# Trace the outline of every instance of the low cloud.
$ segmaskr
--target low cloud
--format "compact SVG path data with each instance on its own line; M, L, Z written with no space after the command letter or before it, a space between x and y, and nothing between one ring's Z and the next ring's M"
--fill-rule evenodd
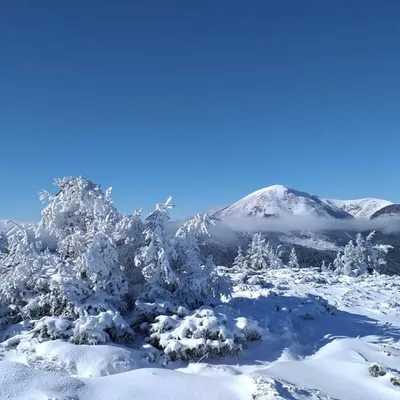
M224 218L222 223L234 231L241 232L284 232L307 231L315 232L328 231L348 231L363 232L376 230L387 234L400 232L400 217L383 217L370 220L354 219L331 219L319 217L307 216L284 216L286 217L272 218L246 217L236 218Z

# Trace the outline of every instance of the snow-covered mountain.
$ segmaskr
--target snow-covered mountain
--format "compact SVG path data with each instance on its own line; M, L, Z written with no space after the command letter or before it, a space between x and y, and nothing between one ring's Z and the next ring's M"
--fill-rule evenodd
M326 199L304 192L289 188L283 185L274 185L256 191L244 197L231 205L217 211L214 215L220 218L232 217L239 218L247 216L276 217L288 216L292 215L297 216L314 216L327 218L344 219L372 219L383 216L400 216L400 205L387 200L370 198L351 200Z
M222 218L229 217L260 216L264 217L293 215L298 216L315 216L329 218L353 218L350 214L342 209L319 198L310 194L292 189L282 185L273 185L249 194L233 204L216 213L217 217Z
M326 199L323 200L328 204L341 209L352 215L354 217L360 219L370 219L374 218L374 215L385 208L394 204L393 202L381 199L369 198L364 199L348 200Z

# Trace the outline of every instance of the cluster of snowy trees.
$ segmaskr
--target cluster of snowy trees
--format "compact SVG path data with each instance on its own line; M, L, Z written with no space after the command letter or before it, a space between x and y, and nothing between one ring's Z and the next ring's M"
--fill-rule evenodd
M257 270L279 269L287 267L294 268L299 268L298 258L294 247L292 248L287 265L286 266L282 260L282 253L281 246L275 248L268 242L266 240L261 233L257 233L253 237L251 242L244 253L241 247L239 249L238 254L233 263L234 270L239 271L252 270L259 271Z
M214 222L207 215L197 216L183 225L175 234L168 227L169 211L172 206L171 199L157 205L155 210L143 222L139 210L130 215L123 215L118 212L111 199L111 188L103 191L100 186L83 177L56 179L57 193L53 195L47 192L41 193L41 199L47 203L42 212L40 223L36 226L23 226L16 224L2 237L0 261L0 322L3 326L25 320L40 321L43 334L53 329L55 316L65 321L55 325L67 327L74 341L96 343L97 329L106 331L105 341L117 333L131 333L131 320L128 324L125 318L135 310L140 302L154 303L167 301L172 304L190 309L220 301L221 296L228 296L231 290L229 278L218 273L210 255L205 261L201 256L198 243L202 235L207 235L207 227ZM54 248L42 239L44 233L52 235L57 240Z
M386 261L385 257L388 251L392 247L388 245L377 245L373 243L375 232L372 232L365 237L360 233L356 236L355 243L351 240L343 249L339 250L333 263L327 264L324 260L321 269L324 271L333 271L337 274L353 276L360 276L367 273L378 272L383 272L382 268L386 265ZM292 248L286 264L282 261L282 253L281 246L274 248L266 240L261 233L257 233L253 237L251 242L245 252L240 247L236 257L233 263L233 270L237 272L252 271L259 271L286 268L300 268L299 263L295 248Z
M343 248L345 249L339 251L332 265L327 266L323 265L323 269L329 269L333 270L338 274L342 274L352 276L359 276L368 273L377 272L381 272L383 267L386 263L385 255L386 255L391 246L387 245L376 245L372 242L376 232L372 232L364 238L360 232L356 237L355 244L352 240Z

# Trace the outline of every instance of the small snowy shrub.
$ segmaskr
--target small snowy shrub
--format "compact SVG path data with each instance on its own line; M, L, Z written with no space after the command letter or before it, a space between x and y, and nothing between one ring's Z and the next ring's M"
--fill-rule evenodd
M72 335L72 322L68 320L63 318L53 317L44 317L39 320L35 322L34 327L32 331L39 339L48 339L52 340L59 339L69 339Z
M150 327L150 343L158 348L163 349L165 355L170 359L190 359L213 358L229 354L235 354L241 350L241 342L259 339L258 324L245 318L241 318L229 320L226 315L216 312L210 308L204 307L183 318L176 315L169 316L163 315L158 316Z
M190 311L185 307L181 306L177 306L167 301L164 302L148 303L140 301L136 301L136 307L137 321L139 324L145 322L154 322L155 318L160 315L170 315L170 316L175 314L182 318L190 314Z
M236 327L235 334L237 338L243 341L255 341L261 339L260 328L259 330L258 322L244 317L236 318Z
M386 375L386 371L380 366L376 364L372 364L369 368L369 370L370 374L374 377L378 377Z
M400 378L398 377L392 377L391 376L390 381L394 386L396 386L400 387Z
M89 315L85 315L79 318L75 323L72 340L76 344L81 344L83 343L92 345L105 343L111 341L127 341L133 337L133 332L129 325L118 312L108 311L106 312L102 312L95 316Z

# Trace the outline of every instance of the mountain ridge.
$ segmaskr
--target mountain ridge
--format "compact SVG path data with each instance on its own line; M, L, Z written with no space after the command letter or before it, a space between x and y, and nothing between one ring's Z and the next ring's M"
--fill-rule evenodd
M230 217L239 218L251 216L256 217L280 217L293 215L296 216L315 216L324 218L345 219L371 219L388 215L393 216L400 216L400 205L384 199L368 198L349 200L330 199L324 198L291 188L284 185L272 185L267 187L257 190L243 197L237 201L213 213L214 216L222 219Z

